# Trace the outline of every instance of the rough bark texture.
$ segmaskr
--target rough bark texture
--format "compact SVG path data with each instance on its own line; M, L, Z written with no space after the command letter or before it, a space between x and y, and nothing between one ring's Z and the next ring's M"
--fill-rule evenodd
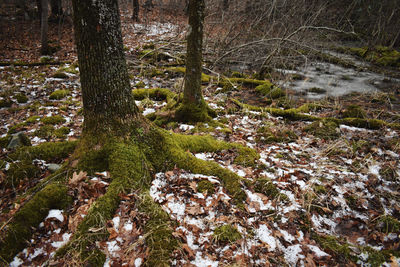
M204 0L189 0L189 24L190 28L187 40L186 71L184 85L184 95L181 107L177 110L176 115L177 119L183 121L203 121L208 119L207 106L203 98L201 86L202 62L203 25L204 21L204 14L205 4Z
M132 18L133 20L138 22L139 20L139 1L137 0L132 0L132 8L133 6Z
M48 36L47 38L48 32L48 0L41 0L41 54L44 55L48 54L49 50L48 43Z
M130 127L138 118L138 110L134 102L131 91L123 47L121 30L119 9L117 0L97 0L92 1L80 0L73 0L75 36L79 63L84 115L84 133L108 133L123 135L128 132Z

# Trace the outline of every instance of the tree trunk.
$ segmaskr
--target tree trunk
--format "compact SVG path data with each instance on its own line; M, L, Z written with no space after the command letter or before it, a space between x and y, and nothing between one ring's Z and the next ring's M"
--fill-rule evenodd
M124 135L128 133L130 125L138 119L138 109L134 102L131 91L129 79L123 47L119 9L117 0L99 0L95 1L77 0L73 0L75 39L78 55L82 93L84 117L84 124L83 133L107 133L120 135Z
M63 13L62 4L61 0L50 0L51 10L51 14L56 18L60 17Z
M49 50L48 43L48 36L47 38L48 32L48 0L41 0L41 54L44 55L48 54Z
M136 21L137 23L139 20L139 1L137 0L132 0L132 5L133 9L132 16L132 20Z
M184 84L184 92L183 103L176 113L177 119L183 121L201 121L209 119L207 112L207 106L203 98L201 86L202 62L203 25L204 21L204 13L205 5L204 0L189 0L189 24L190 28L187 41L186 70Z

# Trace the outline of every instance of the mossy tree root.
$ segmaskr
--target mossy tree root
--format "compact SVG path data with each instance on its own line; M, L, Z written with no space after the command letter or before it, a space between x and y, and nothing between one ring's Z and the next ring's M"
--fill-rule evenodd
M244 146L218 141L209 136L188 136L176 134L157 128L149 127L149 129L139 129L130 140L117 140L112 138L100 147L84 138L76 149L73 157L79 159L78 169L92 172L107 166L111 174L112 180L105 194L97 199L90 208L87 215L79 225L70 242L65 246L57 251L57 256L97 266L104 264L105 256L96 246L96 241L105 240L109 235L105 226L107 221L112 219L119 205L121 193L133 191L138 192L138 209L149 215L150 220L146 224L144 233L146 245L149 249L149 256L146 266L168 266L170 262L170 255L179 245L176 239L172 235L172 229L168 214L164 212L160 206L154 203L148 192L152 179L152 175L156 172L170 170L176 166L197 173L218 177L236 203L239 204L245 201L246 196L241 187L241 177L216 163L198 159L187 150L195 152L217 151L227 149L237 149L239 162L245 165L251 165L259 156L255 151ZM64 208L71 200L67 197L67 186L54 183L45 187L18 212L6 235L7 244L18 244L11 246L2 246L0 255L7 261L11 260L14 255L24 247L26 241L32 234L31 226L37 226L44 218L50 208ZM39 210L27 223L28 212ZM101 159L101 165L95 162ZM18 235L13 234L18 230ZM57 179L58 183L63 180Z
M336 124L340 124L362 128L376 130L384 127L388 127L394 129L400 129L400 123L391 123L381 120L377 119L359 118L344 118L342 119L330 117L323 118L302 113L318 108L318 107L313 104L305 104L297 108L288 109L266 108L245 104L235 99L231 99L239 108L249 110L249 111L266 112L274 116L282 117L286 119L296 121L300 120L307 121L319 121L323 120L336 122Z
M0 262L6 264L11 261L15 254L16 254L25 247L27 241L31 238L33 231L32 229L36 228L43 220L47 216L50 209L64 209L71 203L72 199L67 194L67 188L65 185L53 183L55 184L50 184L40 191L17 212L14 216L11 222L7 227L7 231L0 241Z

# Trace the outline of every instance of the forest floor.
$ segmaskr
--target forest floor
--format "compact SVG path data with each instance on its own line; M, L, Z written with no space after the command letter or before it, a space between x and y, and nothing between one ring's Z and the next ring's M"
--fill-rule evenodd
M211 74L211 79L204 84L204 95L209 106L217 111L218 115L214 120L222 126L215 126L211 123L199 123L194 125L171 123L164 127L174 132L195 135L210 135L220 140L239 143L256 150L261 156L251 168L234 164L234 150L224 150L217 153L197 153L196 158L216 162L243 177L242 187L248 197L243 206L235 205L218 178L189 173L181 168L155 174L150 191L151 197L175 220L173 234L181 243L180 249L174 252L172 266L370 266L400 266L400 182L400 129L387 126L369 129L339 124L333 126L271 115L266 107L282 109L297 108L306 103L311 103L318 108L308 110L306 114L318 117L342 118L356 103L363 117L383 120L389 123L399 123L399 92L354 93L336 97L326 97L313 101L303 98L288 88L284 97L270 101L257 93L252 86L239 83L229 89L219 86L220 77ZM18 132L25 132L34 147L49 142L61 142L79 140L83 120L79 76L71 30L67 25L58 51L51 60L70 63L50 66L0 66L1 101L10 103L0 109L0 134L2 138ZM171 46L178 45L185 28L172 23L162 22L132 25L128 18L129 14L123 13L124 42L127 52L132 88L166 88L179 93L182 89L182 74L170 70L171 66L176 67L182 54L176 54ZM110 179L108 171L90 176L82 172L71 174L69 194L74 197L73 205L66 210L51 210L23 251L16 255L10 266L63 265L53 258L55 251L68 241L94 201L106 192ZM109 239L96 245L108 256L105 266L142 266L148 254L143 234L143 226L148 218L137 209L135 191L122 196L122 201L112 220L107 222ZM29 163L37 168L33 175L25 171L18 183L9 183L11 170L22 169L22 163L9 158L11 151L6 145L1 148L0 167L0 225L1 232L26 200L23 194L50 175L52 168L67 159L35 160ZM7 45L18 49L1 50L0 61L38 62L40 57L11 38ZM157 99L146 98L136 102L146 116L163 109L167 102ZM2 30L1 45L6 45L5 34L12 36L13 29ZM24 43L30 47L37 47L39 39L25 37L33 42ZM253 109L246 106L240 107L235 100L266 109Z

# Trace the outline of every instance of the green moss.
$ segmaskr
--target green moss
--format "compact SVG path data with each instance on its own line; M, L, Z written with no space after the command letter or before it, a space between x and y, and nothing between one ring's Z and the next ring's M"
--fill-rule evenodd
M311 234L311 238L315 240L321 247L324 250L335 255L339 260L338 264L339 263L345 263L343 262L349 263L349 261L357 262L357 257L354 256L350 247L349 244L348 244L344 242L340 242L336 237L328 235L324 236L316 234L317 233L312 232Z
M356 105L349 105L346 109L342 114L342 117L345 118L360 118L365 119L367 116L365 110L363 110L360 106Z
M134 85L134 87L139 88L143 88L147 85L142 81L139 82Z
M256 138L257 142L261 142L265 144L273 143L286 142L291 142L297 139L297 135L292 131L288 130L276 129L272 130L271 127L267 126L261 126L257 131L257 133Z
M256 87L255 90L260 94L267 97L272 99L276 99L282 97L286 95L281 88L277 87L270 82L269 81L265 81L265 83Z
M0 257L3 261L10 262L17 253L24 248L29 241L34 230L44 219L47 216L50 209L64 209L71 203L71 199L68 195L66 186L55 184L50 184L40 191L16 213L11 222L6 228L7 233L0 242Z
M6 135L8 136L2 137L0 139L0 148L6 148L11 140L12 137L10 135Z
M173 232L168 214L164 212L160 206L155 203L147 192L141 195L139 202L139 211L143 212L148 215L150 219L144 227L146 244L149 254L144 266L171 266L171 260L172 252L179 247L178 241L172 234Z
M11 107L13 103L10 99L3 99L1 100L0 101L0 108L2 108Z
M373 48L366 47L358 48L351 48L350 47L349 52L357 55L363 58L368 61L381 66L385 66L400 67L400 52L394 49L387 47L379 46L377 46Z
M173 74L179 74L183 76L185 74L186 70L186 68L184 67L171 67L164 70L167 72L169 72ZM202 73L201 76L201 82L204 83L209 83L211 81L212 77L209 75Z
M63 79L68 79L69 77L65 72L61 71L56 71L58 72L54 73L52 77L54 78Z
M32 124L37 122L40 118L40 116L35 116L37 115L33 116L32 116L25 120L27 121L24 121L28 124Z
M380 216L377 222L378 225L377 226L380 231L386 233L400 233L400 223L397 219L393 217L388 215Z
M54 132L54 136L58 138L64 139L70 132L70 128L68 127L62 127L60 128L55 130Z
M242 85L246 87L254 88L260 85L262 85L266 83L269 83L269 81L264 80L260 80L244 78L224 78L223 80L222 78L218 84L218 86L224 87L223 86L228 83L233 84L238 84Z
M156 68L152 68L144 70L141 74L144 78L145 77L151 78L157 76L162 77L164 76L164 72L163 71Z
M40 63L48 63L52 62L52 58L48 56L43 56L41 57L40 58Z
M214 186L210 181L206 180L201 180L201 181L197 183L197 191L201 193L206 193L210 195L215 192Z
M15 96L15 97L18 103L26 103L28 102L28 98L25 94L21 93L20 93Z
M26 123L24 122L20 122L22 123L19 123L9 128L8 132L6 133L10 135L17 133L17 132L22 130L26 125Z
M63 123L67 120L60 115L53 115L55 116L43 117L41 120L41 122L47 125L54 125Z
M213 239L218 242L227 243L233 243L242 238L242 237L237 228L229 224L227 224L216 228L214 231L213 235Z
M340 121L340 122L346 125L351 126L363 128L372 129L376 130L388 125L389 126L392 124L388 124L384 121L376 119L371 119L351 118L345 118L341 120ZM395 129L398 127L394 125L393 125Z
M142 49L147 50L151 49L154 50L155 48L155 44L151 42L149 43L147 43L142 46Z
M183 103L179 105L175 112L175 120L182 122L188 123L203 122L211 121L211 117L209 115L207 105L204 100L198 105L196 105L188 103Z
M49 97L49 99L54 100L59 100L65 97L70 94L70 91L68 90L57 90L53 92L52 92Z
M27 161L21 161L23 162L18 162L10 164L10 166L6 174L7 174L6 177L5 186L10 188L13 187L17 187L19 183L23 180L27 178L28 179L36 178L39 174L41 169L31 163L33 162Z
M245 78L245 75L243 73L237 72L232 72L231 77L236 78Z
M14 153L10 155L10 158L14 160L28 160L39 159L44 160L48 162L56 162L64 159L68 157L74 150L77 144L77 141L70 141L66 142L44 143L37 146L27 147L22 147L17 149Z
M314 184L313 187L314 192L317 194L325 194L327 191L325 186L321 185Z
M255 192L260 193L261 193L272 199L276 199L279 198L282 200L287 200L287 196L285 194L279 193L281 192L277 189L276 185L274 185L270 179L264 178L258 178L254 183L254 188Z
M321 121L316 121L309 125L304 128L304 131L309 133L317 137L325 139L335 139L339 137L340 136L340 132L338 130L338 124L332 121L323 120Z
M52 125L46 125L42 126L33 133L36 136L45 139L50 139L52 137L55 130L54 126Z

